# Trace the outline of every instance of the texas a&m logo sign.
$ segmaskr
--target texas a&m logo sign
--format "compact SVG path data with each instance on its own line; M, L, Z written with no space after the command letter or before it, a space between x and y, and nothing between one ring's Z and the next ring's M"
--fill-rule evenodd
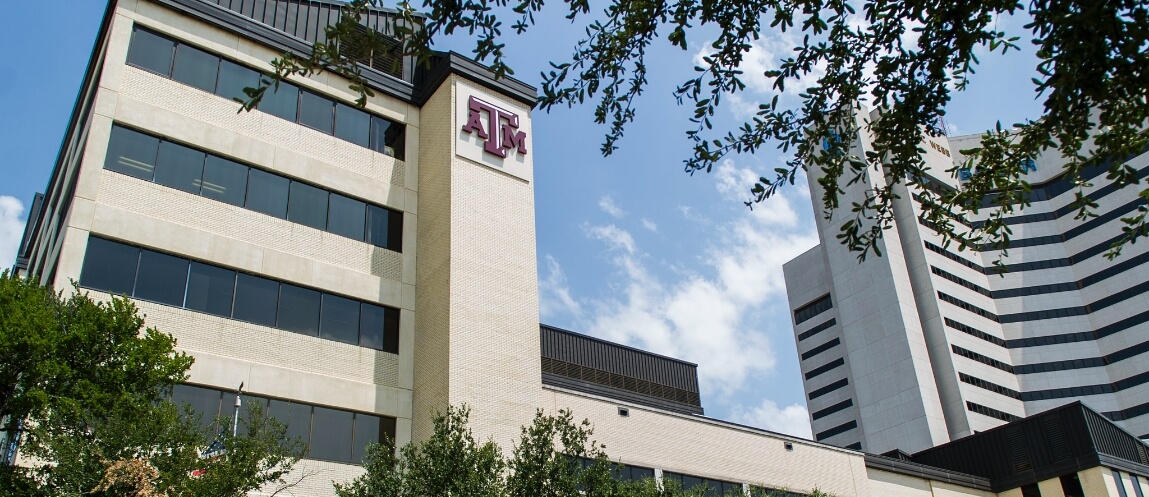
M511 104L503 102L498 98L459 82L456 87L456 117L458 138L456 152L460 156L526 180L531 181L531 167L528 158L528 117L519 115Z
M519 120L518 115L471 95L468 99L468 118L462 129L465 133L471 133L476 135L485 142L484 150L503 158L507 157L507 151L514 150L521 154L527 154L526 141L526 133L519 130ZM487 119L487 126L482 123L484 114Z

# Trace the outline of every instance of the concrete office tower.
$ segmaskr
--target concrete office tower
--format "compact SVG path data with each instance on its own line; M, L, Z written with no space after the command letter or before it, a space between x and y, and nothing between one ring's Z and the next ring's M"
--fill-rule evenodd
M912 199L916 190L895 184L895 225L884 233L881 257L869 256L861 263L835 239L848 215L816 220L821 244L787 263L784 268L796 339L815 438L821 441L877 453L898 449L915 452L1079 399L1132 433L1149 435L1149 374L1144 366L1149 358L1149 319L1146 274L1149 251L1140 244L1126 247L1122 256L1110 263L1103 255L1122 230L1120 218L1132 215L1140 204L1136 187L1114 191L1104 179L1107 163L1085 168L1083 178L1094 183L1083 191L1098 204L1099 217L1080 222L1071 206L1076 191L1063 176L1060 156L1052 151L1028 163L1032 205L1008 221L1012 232L1006 275L998 276L992 266L1000 254L992 250L957 252L956 248L943 248L940 237L918 220L920 209ZM979 135L956 137L923 137L921 148L931 173L927 181L936 188L960 188L960 183L944 171L965 160L959 151L977 146ZM881 170L872 170L864 182L844 188L843 206L861 198L866 189L888 185ZM871 138L864 129L850 141L850 153L861 155L871 149ZM1129 165L1149 174L1149 153L1130 159ZM815 204L820 197L816 170L809 179ZM976 223L990 213L984 210L970 220Z

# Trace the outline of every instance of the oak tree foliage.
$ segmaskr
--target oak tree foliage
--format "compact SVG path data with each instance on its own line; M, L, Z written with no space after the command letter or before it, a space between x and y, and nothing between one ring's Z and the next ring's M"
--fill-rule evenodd
M91 495L96 496L176 497L201 495L240 496L260 488L283 488L298 482L286 478L302 450L299 441L289 439L283 426L257 408L246 415L237 436L220 432L220 427L169 401L173 387L186 380L193 358L175 350L175 337L147 327L134 304L123 296L100 302L77 288L68 297L34 281L13 276L6 271L0 274L0 429L8 442L3 449L15 448L20 457L17 465L0 464L0 495L19 497ZM202 459L202 451L218 439L227 452L222 458Z
M646 55L659 39L683 50L700 41L699 32L716 33L693 77L680 83L674 94L680 104L695 108L685 132L694 152L684 160L686 172L710 171L724 157L776 147L788 160L752 188L748 205L765 200L795 181L799 169L820 168L823 215L847 216L837 237L861 258L880 251L883 230L892 226L896 183L921 184L968 167L973 177L959 189L923 188L919 200L923 222L963 249L1006 249L1011 232L1006 220L1029 205L1025 161L1045 152L1059 155L1076 192L1076 219L1096 217L1097 203L1085 194L1092 186L1138 187L1142 176L1124 161L1145 151L1149 138L1149 14L1145 0L976 0L956 2L925 0L748 0L733 2L706 0L610 0L600 13L585 0L572 0L549 6L542 0L425 0L420 4L402 1L392 6L398 19L390 37L356 28L365 9L385 7L383 0L352 0L326 39L307 54L287 54L273 61L277 74L251 93L247 108L256 105L263 89L288 75L330 71L346 76L362 102L369 93L357 62L365 50L387 50L427 62L436 38L458 32L474 38L473 57L490 65L497 78L514 74L504 54L505 38L533 27L537 15L562 15L586 31L568 54L541 54L553 62L541 76L540 110L585 104L595 105L594 121L607 126L602 153L613 153L636 114L638 98L648 84ZM1034 96L1044 103L1041 117L987 131L980 147L962 153L970 160L948 171L927 171L922 157L924 136L944 135L941 122L953 94L971 85L980 56L1017 50L1023 42L1034 45L1039 62L1032 75ZM715 114L723 99L747 89L740 66L754 42L777 32L798 33L799 44L765 73L777 93L751 119L729 130L715 127ZM1124 220L1123 234L1113 240L1110 258L1149 233L1144 202ZM865 179L872 168L883 168L888 181L866 192L863 199L843 206L843 187ZM846 147L863 125L874 135L874 150L859 155ZM860 102L884 111L874 122L855 120ZM1097 179L1083 178L1082 167L1108 161L1107 174ZM795 98L781 97L786 87L811 78L816 82ZM999 29L998 18L1028 19L1021 28ZM984 212L985 223L970 223L965 216ZM1140 198L1149 201L1149 189L1141 189Z

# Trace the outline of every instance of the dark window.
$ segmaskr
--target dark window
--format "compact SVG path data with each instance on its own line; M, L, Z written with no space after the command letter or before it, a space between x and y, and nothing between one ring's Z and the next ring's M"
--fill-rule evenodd
M237 206L244 206L247 187L249 167L212 155L208 155L204 167L201 192L202 196Z
M821 441L827 438L844 433L857 427L856 421L850 421L816 434L815 437L816 441Z
M262 98L258 108L263 111L275 116L294 122L296 121L296 115L299 96L299 88L289 83L279 81L277 89L274 85L266 90Z
M405 126L377 116L372 116L371 129L371 149L396 158L400 160L404 160L405 154Z
M220 413L221 395L220 391L180 384L174 386L172 402L177 405L187 404L191 408L193 413L200 415L202 427L213 426Z
M366 453L366 448L368 444L381 442L381 435L386 432L382 428L381 417L360 413L355 413L354 439L352 446L352 462L361 464Z
M166 77L170 75L175 42L145 30L136 29L133 33L128 56L128 64L160 74Z
M365 112L342 103L336 103L335 126L334 135L339 138L364 147L370 147L371 116Z
M219 58L196 48L181 43L177 49L172 74L172 79L208 92L213 92L216 86L216 82L219 66Z
M1071 474L1067 475L1061 475L1060 480L1061 486L1065 497L1085 497L1085 495L1077 474ZM1141 495L1135 481L1135 489L1138 490L1137 497L1141 497Z
M94 237L89 237L84 261L80 278L80 284L85 287L106 291L113 294L132 294L136 277L140 251L138 248Z
M1037 484L1031 484L1020 487L1022 497L1041 497L1041 494Z
M141 255L135 288L134 297L169 305L182 307L187 283L189 260L147 250L143 250Z
M399 333L399 310L370 304L363 303L360 324L360 334L359 345L393 353L398 353Z
M246 202L247 208L276 217L287 218L288 195L290 180L256 169L251 169L248 184L248 192Z
M110 137L104 167L107 169L150 181L153 179L157 155L160 143L160 139L132 130L117 126L113 126Z
M256 71L226 60L221 60L219 70L218 82L215 93L220 96L232 100L240 99L245 100L249 97L242 91L246 88L255 88L259 85L260 74Z
M359 344L359 325L360 303L353 300L324 293L322 297L322 311L320 329L320 337L355 345Z
M330 202L327 226L328 231L357 240L363 240L365 229L366 203L333 193L330 196Z
M200 185L203 174L205 154L197 150L170 142L164 141L159 145L159 153L155 170L155 182L195 194L200 194Z
M326 225L328 210L328 192L324 190L302 183L292 181L290 187L290 196L288 214L288 220L322 230L326 230Z
M831 327L836 324L836 320L832 318L827 321L813 327L797 336L798 341L802 341L807 339Z
M280 297L278 315L276 327L290 331L313 336L318 335L318 329L320 313L320 292L287 284L280 284Z
M276 326L277 306L280 283L255 276L239 273L236 282L233 318L271 327Z
M1115 470L1111 470L1112 475L1115 481L1117 492L1119 497L1128 497L1126 486L1122 477L1119 471Z
M310 92L304 90L301 94L299 108L299 122L304 125L331 135L333 131L334 107L334 102Z
M286 434L289 439L300 438L305 445L309 444L311 431L312 409L310 405L272 399L269 403L269 415L273 417L286 426Z
M308 457L323 460L345 462L352 462L352 441L353 413L350 412L315 406L314 411L310 452Z
M820 314L829 310L833 307L831 297L827 294L794 310L794 315L795 325L802 323Z
M398 252L402 252L402 213L373 205L368 207L368 241L374 245Z
M190 269L187 294L185 306L190 309L220 316L231 317L236 278L236 272L231 270L212 266L192 261Z
M1134 492L1135 497L1144 497L1143 490L1142 492L1141 484L1137 475L1131 473L1130 476L1132 485ZM1076 497L1070 495L1067 493L1066 497ZM1080 497L1084 497L1084 493L1081 493ZM1078 483L1078 489L1080 486ZM1077 475L1072 475L1075 477Z
M843 378L823 387L811 391L808 395L809 400L812 400L844 387L848 385L848 378Z

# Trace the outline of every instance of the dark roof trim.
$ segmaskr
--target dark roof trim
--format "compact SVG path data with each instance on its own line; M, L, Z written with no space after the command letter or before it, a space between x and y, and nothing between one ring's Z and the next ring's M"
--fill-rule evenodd
M704 413L703 407L675 402L652 396L599 384L579 380L555 374L543 372L542 377L542 384L603 397L624 402L685 414L700 415Z
M27 214L26 221L20 244L16 253L15 269L24 270L28 268L30 257L29 251L34 234L38 232L41 222L41 218L40 214L43 207L45 197L43 193L36 193L30 208Z
M577 336L581 339L605 344L611 347L615 347L630 350L644 355L651 356L690 366L697 367L697 364L672 357L655 353L645 350L596 337L545 324L540 324L540 328L546 328L557 331Z
M491 71L480 64L461 55L452 52L443 53L432 60L429 67L416 67L415 85L364 67L361 73L372 88L415 105L422 106L449 74L456 74L533 107L536 101L536 90L531 86L512 78L495 79ZM304 56L310 53L311 44L274 28L202 0L150 0L214 25L236 32L273 48Z
M990 479L956 472L912 462L874 454L864 453L864 460L867 468L887 471L904 475L948 483L965 487L988 491L992 491Z
M481 64L456 52L440 52L425 66L420 65L415 68L416 75L415 79L416 89L415 100L420 106L429 99L450 74L456 74L466 79L533 108L537 100L536 91L534 87L513 78L507 77L496 79L492 71Z

